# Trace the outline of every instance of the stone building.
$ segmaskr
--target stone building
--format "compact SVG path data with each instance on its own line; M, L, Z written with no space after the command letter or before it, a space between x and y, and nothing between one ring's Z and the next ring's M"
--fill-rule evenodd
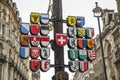
M102 39L103 43L104 55L105 60L105 64L107 75L108 80L119 80L117 76L117 70L115 64L114 64L116 60L115 51L115 46L116 48L115 43L113 32L114 34L114 30L116 27L116 25L115 25L117 14L113 12L115 11L113 10L104 9L103 12L102 18L103 24ZM99 36L100 35L96 36L96 51L97 57L95 61L93 63L94 74L90 75L93 77L94 77L95 80L105 80L104 77L104 69L102 61L103 59L100 46Z
M20 33L20 29L19 24L20 26L21 18L19 16L19 12L17 8L16 3L11 0L0 0L0 80L31 80L27 78L29 78L29 67L28 60L22 60L19 55L20 55L19 51L20 45L19 41Z

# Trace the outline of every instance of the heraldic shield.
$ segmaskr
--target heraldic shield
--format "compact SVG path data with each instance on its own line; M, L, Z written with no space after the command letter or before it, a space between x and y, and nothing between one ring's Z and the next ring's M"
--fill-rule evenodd
M78 58L78 50L74 49L70 49L72 50L68 50L68 55L70 60L74 60Z
M76 17L74 16L68 16L67 21L67 26L74 27L76 24Z
M80 60L84 60L87 59L87 50L81 50L83 49L79 50L79 58Z
M49 27L48 25L41 25L41 29L40 33L43 35L47 36L49 33L50 32Z
M31 58L36 59L40 56L40 48L38 47L32 47L30 50L30 54Z
M91 61L96 59L96 55L95 50L88 50L88 59Z
M40 69L40 60L39 59L37 60L30 60L30 67L31 71L35 72Z
M77 60L73 61L70 61L69 64L69 69L71 72L75 72L79 70L79 61Z
M48 36L41 36L41 46L46 47L48 46L50 41L50 37Z
M30 40L30 36L28 35L21 35L20 38L20 42L22 46L29 46Z
M56 34L56 41L57 45L61 46L65 46L67 43L67 35L65 34Z
M69 27L67 30L68 36L72 37L76 36L77 32L76 28L72 27Z
M20 47L20 57L24 59L28 58L29 56L29 47Z
M30 16L30 22L34 24L38 24L39 21L40 23L40 14L38 13L34 13L32 12Z
M50 68L50 60L49 59L47 60L41 60L41 70L44 72L48 71Z
M76 26L79 27L83 27L85 24L85 17L84 17L80 16L82 17L77 17Z
M88 61L80 61L80 71L83 72L87 71L88 69Z
M21 34L26 35L28 35L29 31L30 24L28 23L22 23L20 26L20 28Z
M31 46L36 47L40 44L40 36L31 36Z
M30 31L32 35L38 35L39 32L40 34L40 26L37 24L31 24Z
M41 24L48 24L49 22L49 15L45 13L41 13L41 17L40 20Z
M41 48L41 58L46 59L50 56L50 48Z
M77 39L75 38L69 38L68 42L68 46L69 48L73 48L73 50L76 46L77 48Z

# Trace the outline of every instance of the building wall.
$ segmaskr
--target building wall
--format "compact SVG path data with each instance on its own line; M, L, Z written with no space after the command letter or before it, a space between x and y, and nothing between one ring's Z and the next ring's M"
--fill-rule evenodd
M0 0L0 80L28 80L29 76L28 74L29 68L28 64L25 64L29 62L30 61L21 59L19 55L20 55L19 51L20 45L19 41L20 33L20 25L19 27L21 20L21 18L19 16L19 12L17 8L16 3L11 0Z

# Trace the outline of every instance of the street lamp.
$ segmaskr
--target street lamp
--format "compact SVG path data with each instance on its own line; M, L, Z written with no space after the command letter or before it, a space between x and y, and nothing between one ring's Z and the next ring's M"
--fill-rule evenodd
M105 80L107 80L107 74L106 70L105 61L104 55L103 46L101 34L100 22L100 18L102 15L102 7L101 9L98 5L98 2L94 3L96 4L96 7L93 9L94 17L96 17L98 21L99 33L100 43L102 55L103 66L104 70L104 74Z

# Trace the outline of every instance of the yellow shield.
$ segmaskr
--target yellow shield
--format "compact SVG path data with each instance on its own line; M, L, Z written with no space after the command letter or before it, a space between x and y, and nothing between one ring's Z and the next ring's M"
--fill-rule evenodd
M85 37L85 29L83 28L78 28L77 31L78 37Z
M30 18L31 23L33 23L38 24L36 23L40 22L40 14L38 13L31 13Z
M95 40L93 39L87 39L87 46L90 50L91 49L95 48Z
M68 16L67 23L68 26L74 27L76 24L76 17L72 16Z

